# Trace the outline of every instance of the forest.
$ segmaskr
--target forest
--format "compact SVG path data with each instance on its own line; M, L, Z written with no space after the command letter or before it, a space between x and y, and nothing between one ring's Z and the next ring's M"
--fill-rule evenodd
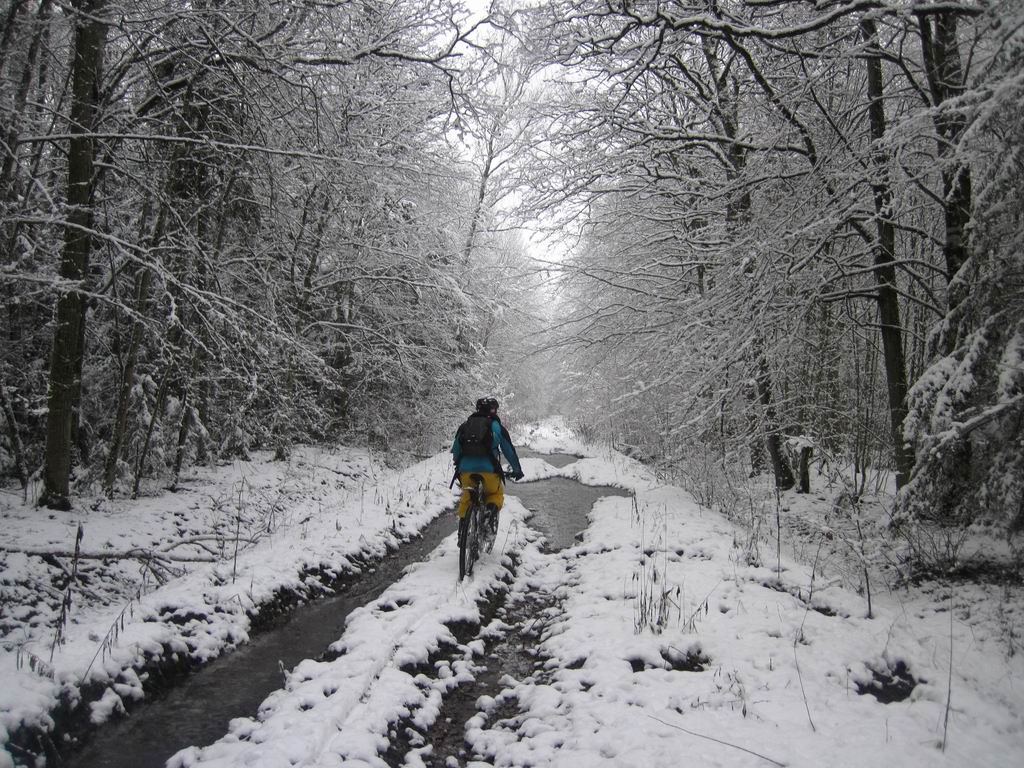
M9 2L4 3L0 61L3 337L0 347L1 467L41 505L67 508L81 491L137 496L148 484L172 488L185 468L303 442L356 441L387 451L429 451L479 390L504 395L523 418L559 412L671 473L704 477L737 468L791 488L810 460L852 467L855 487L876 470L890 472L900 490L892 522L922 552L978 523L1012 534L1024 527L1022 180L1023 17L1018 2L741 1L492 3L486 15L446 0L371 2Z
M813 603L818 578L863 597L870 620L880 593L932 582L978 584L1010 662L1020 645L1018 602L1024 554L1024 2L997 0L2 0L0 7L0 513L0 646L23 685L88 679L95 662L58 664L76 605L118 612L108 630L87 632L102 663L146 595L211 562L214 588L236 583L241 559L277 535L358 535L374 558L412 536L446 505L452 434L480 396L496 397L517 440L598 462L560 475L629 491L642 561L648 516L662 503L661 552L692 556L664 539L693 503L737 525L728 559L756 571L762 585ZM660 634L673 601L665 564L635 572L635 632ZM514 505L507 583L555 568L522 532ZM25 741L35 725L0 699L0 744L53 755ZM940 748L946 750L954 675L954 595L949 598L949 678ZM284 582L252 579L250 614L279 599ZM783 588L784 550L809 571L809 586ZM118 516L139 514L159 533L131 542ZM351 567L334 561L293 563L305 580ZM531 463L525 479L548 480L563 469ZM615 535L634 535L601 518L596 504L590 525ZM653 663L681 670L677 651L659 650ZM184 497L202 486L208 499L184 511ZM335 503L359 523L324 517ZM909 668L887 659L889 683ZM53 688L41 713L68 696ZM794 665L807 611L792 641ZM802 677L803 708L816 732ZM708 664L697 648L684 663ZM696 633L701 603L686 626Z

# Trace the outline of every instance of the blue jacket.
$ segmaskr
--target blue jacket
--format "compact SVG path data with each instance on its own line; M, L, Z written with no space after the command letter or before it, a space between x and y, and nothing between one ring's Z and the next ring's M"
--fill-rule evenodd
M498 418L492 418L491 424L492 430L492 446L494 446L495 459L500 462L500 456L504 456L514 473L521 473L521 466L515 449L507 432ZM459 472L495 472L495 464L485 457L461 457L461 448L457 435L451 450L454 460Z

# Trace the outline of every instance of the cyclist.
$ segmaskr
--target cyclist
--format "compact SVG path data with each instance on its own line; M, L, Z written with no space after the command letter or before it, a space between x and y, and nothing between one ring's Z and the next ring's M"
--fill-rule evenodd
M524 475L515 449L508 432L501 423L497 413L500 404L493 398L480 398L476 403L476 411L459 427L451 450L460 484L463 490L458 509L459 519L465 516L470 504L469 488L472 484L470 474L478 474L482 476L486 507L490 513L487 521L492 531L497 531L498 513L504 502L503 481L500 459L504 455L512 470L510 476L516 480L522 479Z

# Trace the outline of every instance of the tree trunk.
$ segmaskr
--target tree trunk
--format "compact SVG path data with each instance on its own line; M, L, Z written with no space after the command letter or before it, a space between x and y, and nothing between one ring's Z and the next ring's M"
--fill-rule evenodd
M29 47L16 96L11 108L11 121L7 128L5 151L2 168L0 172L0 198L6 202L15 199L14 191L17 186L14 182L17 154L17 147L20 134L19 118L24 114L46 25L52 4L50 0L42 0L37 13L37 22L38 28Z
M491 168L494 157L494 139L492 135L488 140L484 166L482 170L468 232L463 252L463 265L468 267L478 227L483 214L484 206L491 172Z
M4 76L4 71L9 50L15 27L17 26L17 17L23 7L26 3L26 0L13 0L9 8L3 23L3 32L0 38L0 77Z
M861 30L869 54L866 59L870 134L873 144L874 177L872 182L876 219L877 237L874 247L874 268L877 284L877 300L885 366L891 438L893 443L897 488L902 487L907 481L913 465L913 455L907 448L903 435L903 425L907 412L906 398L908 389L902 341L902 327L900 321L899 297L896 288L895 253L895 229L892 223L891 199L892 195L888 177L888 157L881 144L885 139L886 123L883 99L883 76L876 28L873 20L861 19Z
M811 492L809 471L810 463L813 453L813 448L806 446L800 448L799 461L799 482L797 492L803 494L807 494Z
M758 372L755 378L758 398L763 412L763 425L765 436L765 443L771 461L777 489L788 490L794 486L795 480L783 448L778 428L774 403L772 396L772 378L763 349L763 345L758 338L757 349L757 358Z
M714 110L721 125L722 133L728 137L726 175L737 187L730 191L726 212L726 225L733 242L739 246L744 226L749 221L752 202L750 190L742 181L746 163L746 149L739 141L739 84L734 75L726 75L718 56L717 43L705 37L702 42L702 49L717 88ZM791 469L783 451L777 428L771 376L763 336L756 326L759 321L752 310L750 320L755 337L753 345L754 386L750 389L751 412L761 411L761 421L752 415L750 443L751 475L761 474L765 467L765 450L770 459L777 489L786 490L796 484ZM744 272L752 277L754 259L750 259Z
M943 198L945 229L944 255L948 280L952 280L969 256L966 228L970 220L972 197L971 173L969 167L958 161L948 162L966 127L966 119L962 112L947 108L945 103L960 95L964 89L964 77L957 38L957 17L955 13L938 13L934 19L934 31L928 15L918 15L923 59L932 99L932 105L936 110L934 120L938 136L938 156L942 164ZM955 297L950 297L950 306L957 304Z
M757 382L751 382L749 387L744 386L744 392L748 401L747 412L747 429L748 449L750 461L750 477L753 478L766 472L768 467L768 460L765 442L763 438L762 419L759 415L761 408Z
M183 463L185 450L192 419L192 407L189 401L189 391L186 387L183 393L181 403L181 415L176 445L173 470L172 489L177 488Z
M91 244L94 143L89 136L95 125L98 112L106 27L97 17L103 8L104 0L78 0L73 7L82 14L75 19L73 83L69 130L71 134L68 153L68 223L65 229L59 272L64 281L57 301L50 368L43 494L39 504L62 509L70 508L69 487L74 409L80 387L83 357L86 297L81 288L87 276Z
M51 0L42 0L37 11L35 22L37 28L29 46L23 67L19 85L9 112L10 118L2 151L3 159L0 171L0 206L13 218L14 211L24 204L23 186L19 175L18 152L18 143L20 136L20 124L24 118L33 82L42 83L45 66L38 66L39 51L45 49L44 41L48 31L48 20L52 4ZM13 281L3 285L3 300L7 317L8 329L7 338L13 342L20 338L22 321L26 310L23 303L15 300L16 290ZM21 250L18 237L20 225L4 219L0 224L0 253L5 264L17 264ZM16 15L23 3L17 2L12 5L7 17L3 39L0 43L0 78L5 77L5 65Z

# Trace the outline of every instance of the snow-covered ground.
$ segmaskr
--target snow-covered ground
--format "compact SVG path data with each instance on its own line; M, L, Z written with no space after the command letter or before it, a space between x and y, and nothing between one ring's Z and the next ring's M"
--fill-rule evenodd
M547 561L533 577L533 586L562 598L562 613L548 629L541 648L547 672L509 686L502 696L516 698L524 713L510 722L489 727L485 716L469 732L475 751L495 765L678 765L682 754L694 765L992 765L1018 765L1024 758L1024 663L1001 638L980 630L994 622L962 613L957 595L952 595L954 612L928 594L888 593L874 597L874 618L867 619L865 598L811 575L811 569L783 556L780 569L746 563L741 533L723 517L700 508L683 490L658 484L650 472L626 458L615 456L585 459L562 471L589 483L612 482L635 490L636 499L606 498L596 504L583 543ZM871 689L879 674L893 676L898 671L918 681L907 699L885 704L857 688ZM973 606L975 614L996 614L998 603ZM585 453L583 446L547 442L548 447Z
M96 724L123 708L125 699L141 699L144 689L138 673L149 659L177 653L199 664L248 639L253 615L282 594L309 596L325 588L321 579L359 570L359 563L378 556L419 530L453 502L448 485L450 457L441 454L401 472L390 470L360 450L327 451L309 447L295 450L287 462L273 461L269 453L203 472L183 483L176 493L135 500L96 500L71 513L52 512L21 504L18 496L0 495L0 588L3 592L0 616L0 747L23 724L53 727L49 713L62 696L74 702L84 686L100 693L101 699L84 703ZM46 552L73 552L80 523L83 531L81 554L144 552L151 566L136 558L110 560L79 558L65 621L59 619L73 557L47 557ZM0 766L11 764L10 752L0 749ZM62 642L55 646L56 627L62 626Z
M1024 659L1015 650L1015 617L1021 616L1021 589L1007 586L996 600L991 587L927 584L912 590L875 593L869 619L865 597L786 555L752 558L746 532L620 453L580 443L558 420L514 433L515 440L538 451L574 453L584 457L560 470L537 458L523 461L528 478L566 476L591 485L616 485L634 493L630 498L604 498L595 505L581 542L557 553L542 549L512 486L495 553L484 557L471 581L457 585L454 535L370 604L352 614L330 660L302 662L288 674L286 686L266 699L256 718L238 718L218 743L184 749L171 762L177 766L382 766L398 722L426 733L450 690L473 677L489 644L516 630L495 619L470 640L455 638L454 627L480 624L484 597L507 588L509 603L545 597L539 668L531 675L502 677L502 689L480 699L467 725L468 766L790 765L1008 766L1024 763ZM452 499L447 489L447 455L440 455L383 484L407 490L387 504L376 491L342 490L327 511L312 501L306 535L288 529L247 550L234 585L209 565L143 598L135 616L159 616L161 606L181 603L204 611L225 610L203 633L211 649L241 640L246 627L238 583L259 597L297 577L296 563L332 562L373 542L415 529ZM183 627L135 620L127 625L107 663L95 665L109 680L145 644L173 642ZM73 626L53 665L58 681L75 681L109 616ZM55 684L4 659L3 680L51 702ZM432 758L426 743L403 756L410 768ZM39 702L15 710L4 692L5 713L44 710ZM133 695L124 680L110 695Z

